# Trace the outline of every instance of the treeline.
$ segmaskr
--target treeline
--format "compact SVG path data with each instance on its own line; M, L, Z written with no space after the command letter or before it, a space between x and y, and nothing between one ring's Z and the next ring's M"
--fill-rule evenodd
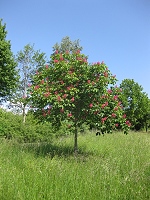
M0 132L3 137L10 138L16 136L21 140L26 141L34 141L46 140L55 132L53 127L57 128L61 127L60 132L58 128L56 133L68 132L67 126L72 128L72 131L86 123L95 127L104 132L121 129L127 134L128 129L138 130L145 129L147 132L150 122L150 100L139 84L132 79L124 79L120 85L116 87L116 77L112 75L108 68L104 62L97 62L93 64L88 63L88 57L81 52L82 48L79 43L79 40L71 41L68 36L63 38L60 44L56 43L53 47L51 57L46 59L46 54L39 50L35 50L33 45L28 44L14 56L11 50L11 43L6 39L7 33L6 28L6 24L2 24L2 20L0 20L0 96L1 100L8 100L10 104L9 106L13 108L16 114L10 113L0 110ZM27 108L30 111L27 116L26 112Z

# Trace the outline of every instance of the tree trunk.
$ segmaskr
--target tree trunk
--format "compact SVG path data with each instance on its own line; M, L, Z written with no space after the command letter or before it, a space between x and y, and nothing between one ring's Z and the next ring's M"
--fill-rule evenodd
M26 121L26 115L25 110L25 106L23 106L23 123L27 122Z
M146 124L146 133L148 130L147 121Z
M75 127L74 140L74 155L77 156L78 152L78 147L77 138L78 134L77 125L75 123Z

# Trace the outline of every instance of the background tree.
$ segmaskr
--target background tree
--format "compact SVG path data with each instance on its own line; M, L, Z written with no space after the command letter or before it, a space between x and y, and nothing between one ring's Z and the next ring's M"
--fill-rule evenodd
M78 129L84 122L92 123L96 126L103 132L110 132L111 128L115 130L118 126L124 129L126 134L129 126L130 126L130 122L126 120L125 116L123 114L120 102L118 96L120 89L112 86L109 90L108 87L115 84L116 80L115 76L113 76L104 63L97 62L91 66L87 61L87 57L79 51L69 53L69 51L62 53L57 50L53 53L51 57L50 66L46 65L41 71L36 73L34 77L33 83L31 87L32 95L32 101L35 108L36 108L35 113L40 120L44 121L48 121L52 122L54 126L59 127L66 118L69 123L68 126L73 128L74 134L74 150L76 154L78 149L77 144L77 135Z
M84 47L80 46L79 41L79 39L74 41L71 41L69 37L67 36L63 38L62 39L60 44L58 43L57 43L53 46L53 50L54 52L57 51L63 53L67 52L74 53L78 50L80 50L80 52L83 48Z
M17 65L14 59L13 53L11 51L11 45L9 40L6 40L7 33L6 28L6 24L3 25L2 23L2 19L0 19L0 99L5 98L13 92L17 84L18 78L18 74L16 69L16 65Z
M11 105L20 110L23 114L23 121L25 124L26 110L27 106L29 106L30 105L29 100L30 95L28 92L28 87L30 86L32 79L32 77L33 73L46 63L46 59L45 54L40 52L39 50L35 51L34 49L34 45L26 44L28 45L24 46L24 49L18 52L16 56L16 60L18 64L20 78L17 90L17 92L16 92L11 100Z
M142 86L141 86L132 79L124 79L120 85L120 88L122 88L122 94L121 99L123 104L124 110L127 116L127 117L131 122L133 128L137 130L139 130L144 127L147 123L148 118L149 106L149 100L147 94L143 92L143 90Z

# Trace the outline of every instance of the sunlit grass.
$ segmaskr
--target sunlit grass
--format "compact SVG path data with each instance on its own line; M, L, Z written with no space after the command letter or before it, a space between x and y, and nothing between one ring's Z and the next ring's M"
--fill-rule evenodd
M38 200L42 199L49 200L71 200L75 199L84 200L101 200L105 199L116 200L143 200L150 199L150 134L142 133L133 133L126 135L118 133L102 136L97 136L93 133L87 133L89 134L79 135L78 140L79 144L79 154L77 158L73 155L73 136L58 138L50 144L24 144L24 145L12 142L2 141L0 143L0 199L5 200Z

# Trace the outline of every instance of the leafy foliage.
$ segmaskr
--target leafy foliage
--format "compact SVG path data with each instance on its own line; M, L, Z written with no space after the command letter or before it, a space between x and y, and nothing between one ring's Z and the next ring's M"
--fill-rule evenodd
M64 53L57 51L51 56L50 66L46 65L41 71L36 73L33 83L31 87L32 97L33 104L35 109L35 113L40 120L52 122L54 126L58 127L61 126L62 122L67 119L72 127L74 127L76 148L77 148L77 127L79 127L85 122L94 124L96 126L104 132L109 132L117 127L123 128L126 134L129 126L130 126L130 122L126 120L123 114L121 103L118 98L120 92L119 88L112 86L116 83L116 78L111 73L108 69L104 62L98 62L92 65L87 62L87 57L83 54L81 54L79 50L71 53L68 51ZM112 89L108 89L109 86Z
M5 98L13 92L17 84L18 78L18 74L16 68L16 63L14 59L13 55L11 51L11 46L10 41L6 40L7 33L6 28L6 24L3 25L2 23L2 19L0 19L0 96L1 98Z
M72 53L70 52L74 53L78 50L82 50L83 48L81 45L80 47L79 40L71 41L69 37L67 36L63 38L62 39L60 44L56 43L53 47L53 50L54 52L57 51L64 53L67 52L65 51Z
M150 111L150 105L149 101L147 94L143 92L143 90L142 86L141 86L132 79L124 79L120 85L120 86L122 89L122 94L121 99L123 104L124 110L128 118L131 122L134 129L138 130L144 127L145 123L147 123L148 118Z
M16 115L11 112L8 112L2 109L0 109L0 137L3 137L7 139L15 139L16 141L23 142L29 142L46 141L50 141L52 138L52 129L51 124L47 123L41 124L43 123L37 123L37 122L31 114L28 114L27 118L28 118L26 125L21 123L22 119L22 116L16 114Z
M29 109L30 101L29 103L29 98L30 94L27 93L27 90L32 80L32 76L34 72L44 64L46 63L45 59L45 54L40 52L39 50L37 51L34 50L34 45L27 44L24 48L23 50L19 51L16 57L16 61L18 64L20 79L17 88L17 92L15 93L14 94L10 101L11 101L10 107L11 105L16 109L22 113L23 113L23 122L25 122L26 110L28 106Z

